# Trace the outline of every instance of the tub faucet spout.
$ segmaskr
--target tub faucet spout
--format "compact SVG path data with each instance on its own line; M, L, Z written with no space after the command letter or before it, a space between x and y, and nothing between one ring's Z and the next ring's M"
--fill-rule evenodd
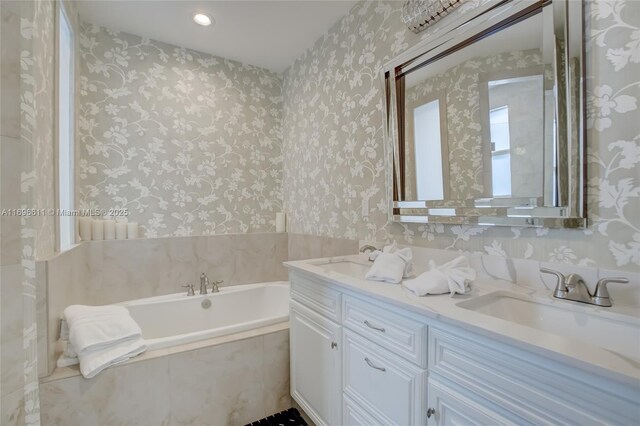
M206 295L207 293L207 288L209 285L209 280L205 273L202 273L200 277L200 289L199 294L202 295Z

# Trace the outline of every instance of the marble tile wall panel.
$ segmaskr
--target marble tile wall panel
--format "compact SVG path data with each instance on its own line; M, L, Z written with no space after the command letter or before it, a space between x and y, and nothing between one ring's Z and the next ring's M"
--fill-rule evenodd
M336 238L290 233L288 236L288 260L299 260L356 254L358 249L358 241L350 239Z
M1 25L0 50L1 54L0 67L0 204L3 208L17 208L21 207L20 192L20 186L14 183L20 182L21 163L15 159L22 158L20 151L20 65L20 17L7 2L0 10ZM0 264L8 265L20 262L20 217L2 216L0 220Z
M1 284L0 293L0 385L3 398L10 393L21 390L24 383L23 376L24 372L23 368L24 358L23 349L22 292L22 268L20 264L4 265L0 267L0 280Z
M186 424L243 425L291 406L289 395L288 330L134 363L108 369L93 379L88 380L78 376L41 383L41 401L42 423L49 425L122 424Z
M180 286L186 283L198 284L200 273L205 272L211 280L224 280L223 286L270 281L287 280L287 274L282 264L287 258L287 234L267 233L258 234L234 234L209 236L142 239L131 241L114 241L92 242L87 244L91 260L90 275L100 277L88 291L86 304L102 304L183 291Z
M7 394L3 391L0 401L0 424L4 426L7 425L25 425L24 396L24 391L22 388Z

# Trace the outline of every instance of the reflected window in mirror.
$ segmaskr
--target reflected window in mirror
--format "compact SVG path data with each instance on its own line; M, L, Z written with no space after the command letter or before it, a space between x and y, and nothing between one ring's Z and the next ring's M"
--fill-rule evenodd
M501 197L511 196L511 164L509 126L509 109L506 105L490 110L490 117L491 151L492 183L492 191L494 197Z

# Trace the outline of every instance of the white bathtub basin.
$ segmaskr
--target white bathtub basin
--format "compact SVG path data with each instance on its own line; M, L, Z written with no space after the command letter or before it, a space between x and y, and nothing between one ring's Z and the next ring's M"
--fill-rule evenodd
M586 305L581 305L571 302L537 298L514 293L498 291L466 301L458 303L460 307L523 325L544 331L583 341L640 360L640 318L629 315L606 311L606 308L599 309Z
M266 283L221 287L220 292L213 294L189 296L182 293L135 300L122 303L130 312L133 318L139 325L149 350L158 349L244 331L281 322L288 321L289 313L289 282Z

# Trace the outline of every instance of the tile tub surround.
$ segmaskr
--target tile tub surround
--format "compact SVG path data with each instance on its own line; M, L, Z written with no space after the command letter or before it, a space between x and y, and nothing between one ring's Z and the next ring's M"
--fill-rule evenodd
M284 100L283 131L283 194L290 232L333 237L379 240L396 239L408 244L467 251L501 252L510 257L636 271L640 260L640 191L637 145L640 129L637 117L640 88L637 84L640 64L629 60L640 3L632 0L618 0L614 9L606 2L586 0L587 41L586 66L588 213L591 222L587 230L551 230L547 229L455 226L436 224L398 224L388 222L382 108L383 97L379 72L384 63L428 37L485 0L473 0L452 12L450 17L416 35L407 30L400 18L403 2L361 1L285 71L283 88ZM369 204L369 215L364 219L361 214L363 199Z
M188 424L243 425L290 407L289 386L289 340L288 323L278 326L271 326L271 331L264 334L236 339L232 336L226 336L213 345L168 353L161 350L144 354L142 359L108 369L89 381L77 374L50 378L40 381L42 424L51 425L144 424Z
M346 255L357 253L359 245L357 240L339 238L335 238L300 234L288 233L288 260L297 260Z
M287 260L288 239L286 233L257 233L253 234L236 234L190 237L174 237L130 240L96 241L83 243L47 261L48 316L47 361L49 374L54 370L60 316L66 305L75 304L102 305L146 297L183 292L182 284L189 283L199 285L199 277L202 272L206 273L210 280L225 280L223 286L262 282L287 280L287 273L281 263Z

